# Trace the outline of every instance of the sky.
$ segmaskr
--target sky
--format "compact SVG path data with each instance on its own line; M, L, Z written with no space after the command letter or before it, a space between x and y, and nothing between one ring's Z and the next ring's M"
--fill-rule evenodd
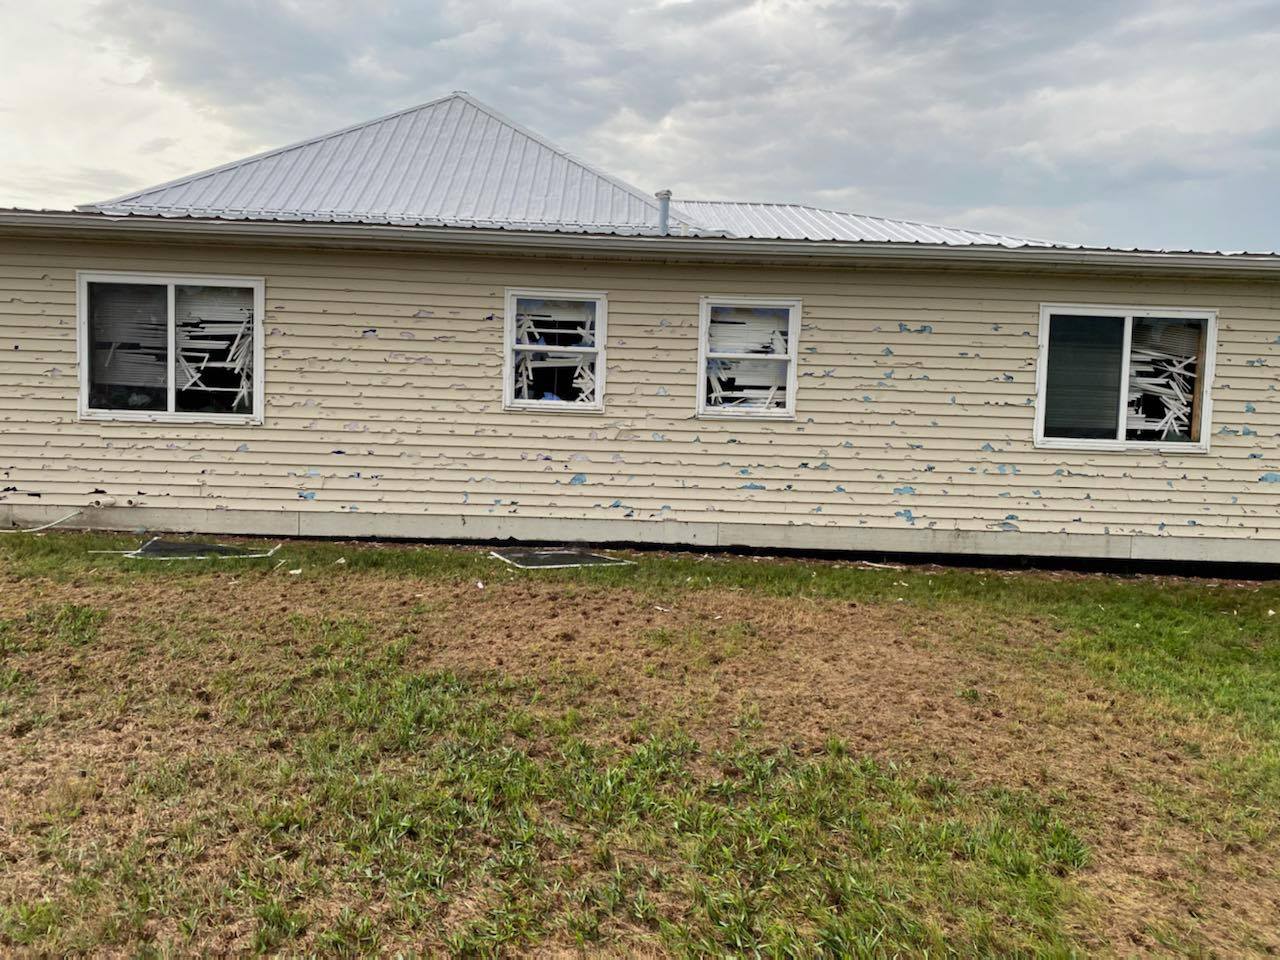
M1280 3L1275 0L808 0L442 0L436 4L361 0L0 0L0 206L62 209L120 194L464 89L579 156L648 191L670 187L677 197L792 202L1061 241L1171 249L1280 250Z

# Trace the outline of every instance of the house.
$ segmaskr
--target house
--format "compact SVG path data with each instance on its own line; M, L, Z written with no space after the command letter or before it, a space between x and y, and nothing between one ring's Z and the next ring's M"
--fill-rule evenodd
M0 212L0 526L28 526L72 515L70 526L277 535L612 541L691 545L1224 561L1280 561L1280 395L1280 255L1087 248L784 204L675 199L642 191L585 164L462 92L441 100L78 210Z

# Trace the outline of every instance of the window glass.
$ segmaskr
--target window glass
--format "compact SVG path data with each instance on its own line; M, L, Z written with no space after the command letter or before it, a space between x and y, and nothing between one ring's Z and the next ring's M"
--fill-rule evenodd
M1115 439L1118 429L1125 320L1121 317L1055 315L1051 318L1045 402L1044 432L1046 437L1081 439Z
M168 291L165 285L93 282L88 284L89 406L96 409L136 411L165 411L168 403Z

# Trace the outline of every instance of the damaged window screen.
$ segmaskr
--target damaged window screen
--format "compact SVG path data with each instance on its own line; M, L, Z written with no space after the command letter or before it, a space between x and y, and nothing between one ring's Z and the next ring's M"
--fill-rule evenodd
M89 412L252 416L255 411L255 285L201 285L170 282L111 282L93 279L85 283L87 352L89 357L87 405Z
M253 291L247 288L179 285L174 288L175 306L176 393L175 409L182 412L246 414L253 410Z
M1200 417L1200 378L1207 326L1206 321L1142 317L1133 317L1131 323L1126 421L1126 439L1171 442L1192 442L1199 439Z
M514 298L513 342L511 348L512 397L518 403L577 404L597 407L602 399L598 373L602 367L600 336L601 302L594 299L548 299L519 296Z
M89 405L97 410L165 411L168 403L168 291L165 285L92 282L88 286Z
M705 410L748 414L787 413L793 409L790 395L791 369L795 361L795 316L799 309L793 305L759 305L709 302L705 307L705 368L703 376L703 405Z
M1209 318L1173 318L1135 314L1096 316L1063 312L1050 315L1044 402L1044 436L1048 439L1097 440L1170 444L1200 441L1203 369Z

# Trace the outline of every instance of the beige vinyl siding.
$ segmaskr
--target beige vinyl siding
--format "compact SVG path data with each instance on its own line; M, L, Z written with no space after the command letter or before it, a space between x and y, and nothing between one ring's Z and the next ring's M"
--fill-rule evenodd
M673 522L795 526L794 544L803 547L807 528L861 530L1136 536L1280 539L1279 484L1263 481L1279 471L1280 285L1270 281L1128 278L1021 272L703 265L470 257L253 247L0 240L0 506L81 507L98 491L146 508ZM78 268L266 277L266 422L260 426L150 425L77 422L75 273ZM1039 306L1042 302L1202 307L1220 311L1210 454L1039 451L1032 446ZM506 287L599 290L609 295L608 385L603 414L502 411L503 294ZM698 299L706 294L802 298L795 421L696 419Z

